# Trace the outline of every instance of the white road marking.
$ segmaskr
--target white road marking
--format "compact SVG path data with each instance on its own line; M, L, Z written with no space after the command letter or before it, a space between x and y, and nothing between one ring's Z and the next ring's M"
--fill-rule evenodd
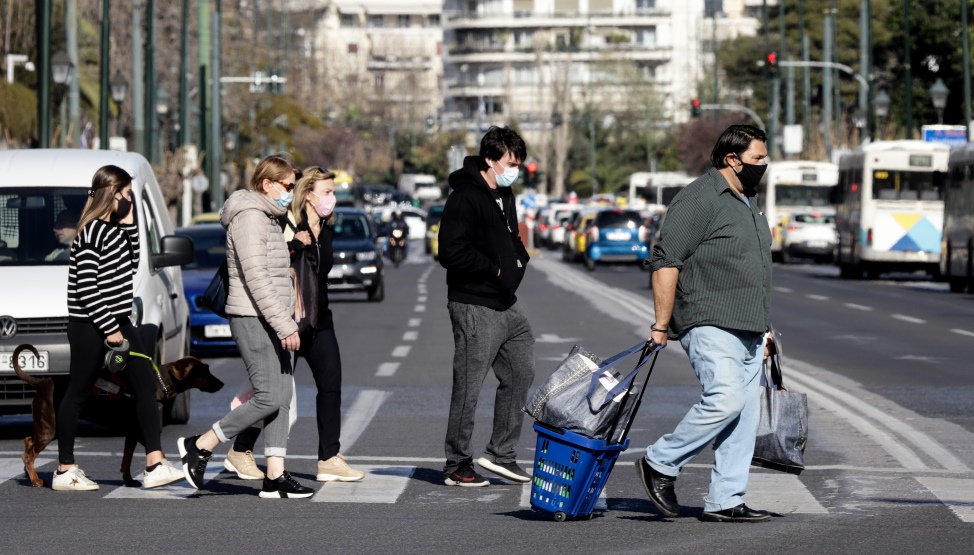
M191 486L184 480L169 485L151 489L139 488L119 487L103 497L107 499L159 499L172 500L185 499L202 493ZM225 471L222 461L211 460L207 465L204 475L204 482L208 482L216 478L220 473ZM134 477L137 481L142 481L144 473Z
M974 522L974 480L943 477L919 476L915 478L952 511L961 521L970 523Z
M393 357L402 358L408 356L412 346L398 346L393 349L392 354Z
M18 457L13 459L0 459L0 484L9 480L22 476L26 479L26 474L24 470L24 464L21 458L19 457L20 453L17 453ZM39 458L35 460L35 470L39 471L41 467L49 463L53 462L53 459L43 458ZM44 480L46 485L50 485L51 477L40 476ZM53 475L53 471L50 473Z
M874 308L868 306L856 304L854 303L845 303L845 306L854 309L864 311L872 311L873 309Z
M969 330L958 329L954 328L956 329L951 329L950 331L956 334L965 335L965 336L974 337L974 332L968 331Z
M783 293L791 293L794 291L790 288L784 287L774 287L774 290Z
M399 362L387 362L379 365L379 366L375 375L379 377L386 377L393 376L399 368L400 364Z
M312 502L351 503L378 503L391 504L396 502L405 489L416 467L409 466L364 465L357 467L367 474L363 480L358 482L332 482L324 484L312 498ZM345 442L343 429L343 448Z
M814 300L825 301L829 300L828 296L819 295L815 294L806 294L805 296L810 299Z
M365 389L360 391L352 405L346 414L341 426L341 441L343 451L348 452L370 423L382 404L392 393L380 390Z
M408 322L408 326L411 327L418 327L421 325L422 319L418 318L410 318Z
M427 302L427 296L423 295L419 295L416 302L423 303Z
M414 309L415 312L425 312L427 307L423 304L417 304Z
M405 332L402 338L403 341L413 341L417 340L418 336L418 332L416 331L408 331L406 332Z
M909 316L897 314L893 314L892 317L899 320L915 324L922 324L926 323L926 320L921 319Z
M577 342L581 340L581 338L562 338L556 334L546 333L542 333L535 339L536 343L572 343Z
M749 475L746 497L747 505L780 514L803 513L824 514L828 512L815 498L803 483L795 475L783 474L757 473L753 472Z

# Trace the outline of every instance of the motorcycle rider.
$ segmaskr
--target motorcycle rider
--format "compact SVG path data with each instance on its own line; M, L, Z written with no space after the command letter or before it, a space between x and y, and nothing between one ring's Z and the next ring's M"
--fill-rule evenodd
M401 208L396 208L393 213L393 216L389 224L390 250L390 256L391 252L393 237L393 232L398 229L402 231L403 253L403 261L408 255L408 241L406 241L409 235L409 230L408 225L403 216L403 212Z

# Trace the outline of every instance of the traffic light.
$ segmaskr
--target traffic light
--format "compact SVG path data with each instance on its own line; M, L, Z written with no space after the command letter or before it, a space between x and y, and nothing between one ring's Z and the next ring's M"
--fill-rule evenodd
M691 102L691 115L694 119L701 116L701 102L698 98L694 98Z
M526 165L527 173L527 184L532 187L536 185L537 179L537 171L538 167L536 161L531 161Z
M776 78L778 74L778 60L776 52L769 52L766 57L765 64L766 71L769 78Z

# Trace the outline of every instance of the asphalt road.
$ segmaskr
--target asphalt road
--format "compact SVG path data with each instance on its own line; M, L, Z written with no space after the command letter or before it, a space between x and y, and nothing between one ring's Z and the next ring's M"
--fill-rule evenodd
M217 450L208 487L200 493L178 485L159 491L123 488L117 468L122 439L103 429L86 424L76 446L78 461L102 487L98 492L68 493L30 487L18 462L23 438L30 430L30 417L0 417L0 551L6 553L158 551L412 553L469 552L735 553L739 552L840 553L969 552L974 533L974 371L974 297L947 294L944 287L907 276L880 282L841 282L831 267L775 266L773 323L782 334L786 385L809 396L811 426L804 473L800 477L753 469L746 501L751 506L773 510L782 516L758 525L711 524L699 521L713 458L707 450L685 469L676 486L683 509L676 519L663 519L646 499L632 466L648 444L673 428L700 393L682 350L674 343L660 354L628 448L619 459L592 520L560 523L530 509L530 488L493 479L490 488L453 488L442 485L443 444L451 380L452 339L446 308L445 271L414 247L405 265L387 269L385 302L367 303L362 295L337 295L333 304L344 366L343 450L352 464L370 471L361 484L314 484L316 442L313 409L314 386L305 364L298 365L299 417L290 437L288 467L296 477L320 491L310 500L259 500L259 483L243 481L220 470L225 447ZM591 274L544 251L533 259L518 296L536 334L536 386L540 385L575 342L606 357L646 339L653 316L647 274L628 266L601 266ZM246 382L241 362L233 358L207 360L228 386L215 395L194 395L190 424L164 428L164 445L175 459L175 438L203 431L227 410L231 398ZM489 438L495 380L489 377L480 398L474 445L481 450ZM535 434L527 418L518 454L523 467L533 467ZM48 481L55 466L56 445L46 450L40 474Z

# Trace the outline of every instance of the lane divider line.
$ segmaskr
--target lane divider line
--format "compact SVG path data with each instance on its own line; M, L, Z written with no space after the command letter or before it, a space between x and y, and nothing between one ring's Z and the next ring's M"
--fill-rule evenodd
M422 319L418 318L410 318L407 325L410 327L418 327L421 325Z
M790 288L784 287L774 287L774 290L783 293L791 293L794 291Z
M813 300L825 301L830 300L828 296L819 295L815 294L806 294L805 296L810 299Z
M851 303L845 303L845 306L856 310L865 311L872 311L873 307Z
M403 334L402 340L405 341L416 341L418 338L418 331L408 331Z
M391 354L392 357L402 358L407 357L412 347L407 345L402 345L394 348Z
M385 362L380 364L375 375L378 377L389 377L394 375L397 371L400 366L400 362Z
M926 320L909 316L898 314L893 314L892 317L899 320L915 324L922 324L926 323Z
M414 312L425 312L427 307L423 304L417 304L414 309Z
M949 330L952 332L956 334L963 335L971 337L974 337L974 332L973 332L966 330L954 328L954 329Z

